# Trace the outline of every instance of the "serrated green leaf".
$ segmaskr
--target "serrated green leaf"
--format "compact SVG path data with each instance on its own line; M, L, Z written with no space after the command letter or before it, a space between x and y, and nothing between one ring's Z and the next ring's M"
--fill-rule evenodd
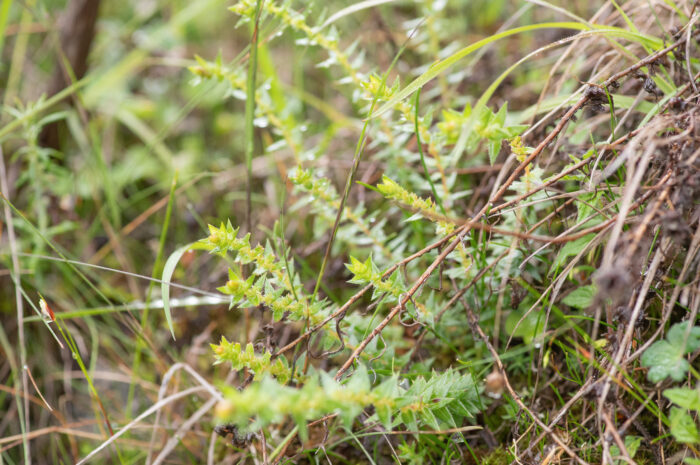
M682 388L674 388L670 389L666 389L663 394L667 398L672 402L681 407L690 410L700 411L700 389Z
M424 409L421 413L421 419L430 427L435 430L439 430L440 428L439 422L431 409Z
M680 382L684 378L689 366L688 362L682 358L682 352L666 340L656 342L643 353L641 360L642 366L649 367L649 371L647 375L649 381L656 383L668 377Z
M700 435L698 431L696 423L686 410L677 407L673 407L669 415L670 427L671 433L677 441L688 444L695 444L700 443Z
M647 375L648 379L653 382L658 382L669 376L676 381L682 381L689 368L689 363L684 359L684 355L700 348L700 327L692 327L686 341L687 328L689 323L686 321L672 326L666 335L666 339L656 342L646 350L641 359L642 366L648 367L649 371Z
M678 343L680 348L681 343L683 347L679 349L685 354L691 353L700 348L700 327L695 326L688 332L689 321L685 321L684 322L678 323L674 325L670 328L666 337L669 341Z
M457 423L454 417L451 412L448 408L439 408L433 410L435 415L442 423L447 425L451 428L457 428Z

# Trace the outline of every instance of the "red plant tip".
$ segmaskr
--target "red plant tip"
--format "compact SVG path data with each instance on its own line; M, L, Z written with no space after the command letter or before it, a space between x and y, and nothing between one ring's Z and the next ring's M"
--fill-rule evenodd
M43 316L45 320L55 321L55 317L54 313L47 303L42 297L39 302L42 313Z

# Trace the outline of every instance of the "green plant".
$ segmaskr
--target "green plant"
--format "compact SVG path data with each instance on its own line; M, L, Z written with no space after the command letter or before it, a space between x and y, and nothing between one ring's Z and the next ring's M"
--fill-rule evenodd
M577 191L577 186L600 181L591 176L601 158L595 137L605 137L603 130L575 120L576 111L587 107L599 112L610 104L612 138L620 132L610 91L620 78L641 69L651 72L658 56L677 52L650 36L616 27L598 28L584 21L517 27L447 55L405 87L398 78L389 86L378 72L364 70L365 57L353 47L341 49L335 29L311 25L311 13L296 11L288 4L265 3L262 16L295 38L298 44L322 51L328 58L320 64L342 76L340 89L360 114L372 118L365 128L377 142L374 159L384 164L380 182L360 185L381 195L385 201L347 206L348 189L340 197L331 177L313 165L321 150L305 149L312 155L305 160L297 156L289 179L303 196L294 206L295 215L307 207L314 216L313 238L324 239L329 231L331 245L319 266L322 271L337 254L344 259L350 284L363 286L347 303L364 298L374 311L370 316L347 315L347 304L327 301L305 293L298 273L284 253L276 257L271 245L251 248L249 236L240 238L234 226L212 228L205 247L215 253L233 252L238 268L229 270L229 281L218 290L232 297L232 306L271 308L272 320L287 326L303 321L298 341L307 341L302 368L289 382L257 375L269 369L239 362L237 367L254 371L254 383L239 391L228 387L218 410L219 418L247 431L283 424L288 416L305 440L307 423L338 416L347 431L376 421L388 430L403 425L413 430L454 428L488 402L470 376L459 386L450 380L449 359L478 359L488 350L494 362L499 360L498 346L522 339L522 347L537 352L538 371L549 366L553 345L565 353L567 381L583 385L595 370L606 370L592 360L604 355L608 341L589 339L586 320L576 314L594 307L619 304L614 282L629 278L604 276L606 269L593 273L603 254L599 246L604 233L618 218L622 173L599 192ZM583 37L603 36L616 45L619 38L642 46L650 56L599 83L587 84L577 102L563 112L558 123L534 146L525 145L529 125L522 124L503 100L495 112L487 104L501 82L535 52L506 70L477 101L441 109L441 120L435 121L436 106L421 115L418 107L420 91L413 102L406 98L436 77L442 90L449 88L443 77L459 59L510 35L546 27L562 27L584 31ZM471 189L452 173L464 162L464 153L493 165L509 154L517 168L473 211L471 221L455 219ZM649 380L656 382L669 375L679 380L690 368L684 356L695 349L692 337L685 349L676 347L678 329L671 329L668 340L655 343L642 357L642 365L650 367ZM402 356L402 341L408 333L395 326L394 319L406 325L408 308L414 324L423 328L418 345L427 334L433 357L423 365L411 363L415 352ZM571 161L552 170L538 158L558 135L578 143L580 153L566 155ZM290 144L289 129L263 89L254 95L260 117L268 119L296 155L306 150ZM314 366L311 335L335 319L335 331L326 330L316 344L329 363L346 348L352 351L336 372ZM446 389L471 392L471 407L458 411L424 409L423 402L441 404L451 398ZM233 79L237 72L201 61L193 70L199 77L226 79L236 88L242 88L242 76ZM607 450L610 455L634 457L641 447L638 436L626 435L624 452L615 446ZM426 460L427 454L404 442L398 455L407 461ZM567 202L549 207L547 188L557 184ZM233 9L247 23L254 14L253 2L239 2ZM396 240L389 239L397 224L388 219L402 210L408 211ZM514 356L511 375L528 379L521 356ZM517 282L526 296L506 295L502 291ZM493 344L473 327L493 327ZM435 370L429 378L412 372L412 366ZM657 79L668 94L676 91L668 79ZM609 328L618 325L608 308L605 323ZM516 394L508 418L518 416L512 407L524 405ZM640 197L625 213L641 207L649 197ZM419 417L406 417L407 405L414 405ZM597 445L587 444L585 454L598 455ZM579 341L559 339L571 329ZM480 308L479 317L469 317L472 305ZM418 148L408 148L406 142L414 135ZM532 247L532 241L550 241L545 247ZM467 314L452 309L457 301L467 310ZM544 429L533 412L527 411L531 420ZM555 218L566 210L572 221ZM437 33L431 18L428 35ZM605 261L610 263L611 251L606 248ZM423 170L412 170L419 159ZM553 432L554 441L566 450ZM396 263L409 253L411 259ZM554 284L543 285L545 276ZM276 401L265 403L266 394ZM446 297L445 287L455 293Z
M118 463L210 462L271 463L563 463L616 465L660 461L699 464L698 311L700 160L697 148L698 20L694 2L532 2L417 0L412 2L288 0L102 2L89 58L78 64L73 53L88 15L69 16L77 2L0 0L0 42L4 47L0 174L3 208L0 224L0 351L0 372L8 376L0 390L0 463L107 461Z
M232 370L238 371L244 369L248 369L252 371L254 375L254 380L258 381L268 374L274 376L283 384L289 381L291 377L291 372L284 358L277 358L274 363L271 360L271 352L266 352L261 356L257 356L251 343L246 345L245 351L243 351L239 343L230 343L223 335L219 344L210 344L215 355L216 363L230 362Z
M389 429L404 424L414 430L419 430L424 425L436 430L457 427L464 418L472 418L478 411L476 386L470 376L449 371L441 374L434 373L427 379L421 377L414 380L408 389L402 387L400 378L394 374L373 388L368 372L362 367L345 383L339 383L329 376L321 373L319 377L308 378L301 389L285 386L281 379L266 378L241 392L231 387L224 391L225 400L217 406L217 414L220 419L233 422L245 431L254 431L267 426L271 423L280 423L290 416L306 440L306 422L330 414L337 415L346 427L351 428L354 419L366 408L372 406L376 414L367 421L377 420L384 428Z
M642 365L649 368L647 375L648 379L655 383L669 377L676 381L684 380L686 374L691 367L684 356L700 349L700 327L695 326L689 327L690 323L686 321L672 326L667 333L665 339L655 342L645 351L642 357Z
M681 323L674 324L668 331L664 340L657 341L646 350L642 357L642 365L648 367L648 379L653 382L659 382L669 377L675 381L682 381L690 369L697 384L700 380L700 374L690 366L685 356L700 349L700 326L690 326L690 322L686 321ZM670 432L678 442L691 445L700 445L700 436L697 425L696 420L688 411L695 412L695 418L700 411L700 391L696 388L681 387L677 388L664 389L663 395L676 406L671 407L668 418ZM692 464L698 459L686 458L687 463Z

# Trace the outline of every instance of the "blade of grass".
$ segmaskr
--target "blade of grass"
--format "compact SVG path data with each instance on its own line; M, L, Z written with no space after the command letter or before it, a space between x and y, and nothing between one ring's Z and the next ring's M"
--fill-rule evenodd
M429 67L429 69L393 96L371 116L375 118L382 115L394 107L397 103L411 95L428 82L454 65L460 60L483 47L500 39L524 32L549 28L559 28L579 30L584 30L589 28L583 24L572 22L553 22L522 26L507 30L480 40L468 46L463 48L446 58L435 63Z
M85 364L75 341L69 331L63 329L59 321L56 321L56 325L59 331L70 350L73 358L78 364L80 369L88 384L90 393L96 402L103 417L106 428L109 433L108 437L113 437L114 434L109 417L91 377ZM115 449L117 453L120 463L125 463L119 448L115 445Z
M498 33L478 41L433 64L428 70L394 95L373 114L372 118L379 117L394 107L397 103L413 94L418 89L454 65L460 60L477 50L497 40L521 33L544 29L569 29L581 31L590 30L590 27L584 24L573 22L549 22L518 27ZM645 42L658 47L663 43L660 39L642 34L638 34L618 28L594 26L593 27L617 32L619 36L634 40Z
M5 353L10 367L10 371L14 386L14 397L19 419L23 448L23 452L25 460L31 459L28 449L28 441L27 436L29 432L26 428L25 424L25 408L22 401L22 387L21 383L23 370L17 365L14 350L15 344L10 343L9 339L5 333L3 325L0 325L0 345ZM4 382L9 386L9 378ZM28 399L27 395L24 399ZM27 448L25 450L25 443Z
M177 183L177 171L171 184L168 202L159 241L159 246L155 260L151 276L154 278L161 273L161 267L167 234L169 228L174 201ZM127 407L126 416L127 420L131 418L131 414L136 384L136 377L140 372L141 355L146 346L142 338L138 338L134 354L132 365L132 379L129 388L127 399ZM142 314L140 325L143 330L148 324L149 306L155 281L150 281L145 301L146 305Z
M19 94L25 60L29 55L27 52L28 41L31 33L28 29L31 25L33 13L32 12L36 4L36 0L30 0L20 7L22 8L20 19L20 29L17 35L12 52L9 71L4 89L3 102L3 106L8 106Z
M321 27L321 30L340 19L344 17L365 9L372 8L386 3L390 3L397 0L364 0L351 5L338 11L326 20Z
M617 124L615 113L615 104L613 99L607 87L604 88L609 106L609 110L611 118L610 119L611 134L610 139L613 140L615 139L615 131Z
M562 7L555 5L543 0L525 0L529 3L548 8L564 16L568 17L588 26L592 26L592 24L585 19Z
M194 242L181 247L173 252L169 257L164 265L161 284L161 291L163 303L163 308L167 324L173 338L175 339L169 302L170 292L170 284L176 265L185 253L192 250L200 250L204 249L204 246L198 242Z
M277 463L273 460L285 450L288 444L294 437L297 433L300 427L295 426L280 443L273 451L268 458L268 463Z
M256 11L252 34L250 55L248 65L245 108L245 149L247 180L246 191L246 211L247 231L252 233L252 204L251 200L252 184L252 161L254 154L255 135L254 128L255 104L256 81L257 65L258 43L258 32L263 0L256 0Z
M647 37L640 34L633 33L617 28L605 28L589 31L585 31L580 33L575 36L569 37L544 46L526 55L508 68L496 78L482 95L478 101L474 108L473 114L478 114L477 109L485 105L494 93L497 88L510 73L524 62L533 57L545 51L565 44L584 36L605 35L603 36L621 37L629 39L641 39Z
M618 4L615 0L610 0L613 5L623 18L629 29L634 32L639 32L639 31L635 25L629 17L625 12ZM649 54L651 52L648 50L645 51Z
M555 48L578 39L584 36L589 36L600 35L642 40L647 37L640 34L633 33L618 28L606 29L608 28L589 31L584 31L574 36L563 39L539 48L523 57L504 71L495 79L478 100L472 111L472 116L463 126L460 137L450 156L454 158L464 150L468 136L474 123L474 116L480 114L481 110L487 103L498 87L506 78L511 73L520 65L531 58L538 55L544 51Z
M170 286L169 286L173 273L178 262L185 253L193 249L193 246L197 243L191 243L178 249L171 254L164 265L162 278L161 291L163 302L163 308L168 328L169 329L174 341L175 338L169 302L170 292Z
M12 267L11 274L15 290L15 298L19 352L19 367L25 367L27 359L24 330L24 309L21 295L23 291L21 285L21 269L18 256L19 252L13 217L8 200L3 207L4 215L8 233L8 241L10 246ZM14 372L16 385L21 378L21 390L15 389L15 400L17 404L25 463L31 463L31 454L27 437L30 431L29 424L29 409L27 375L23 368L21 375L13 362L10 366L15 368ZM3 150L0 144L0 195L5 199L5 195L9 195L9 186ZM21 397L22 393L25 401L22 405ZM12 357L8 351L7 356Z

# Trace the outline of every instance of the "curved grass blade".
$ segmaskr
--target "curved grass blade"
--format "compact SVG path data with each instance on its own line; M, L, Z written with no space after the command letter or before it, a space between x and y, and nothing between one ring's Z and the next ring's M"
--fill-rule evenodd
M644 43L649 41L650 37L645 35L628 31L618 28L604 28L600 29L596 28L596 30L586 31L575 36L569 37L542 47L530 53L513 64L496 78L480 98L474 108L473 114L477 114L476 109L486 104L497 88L506 77L516 68L524 62L533 57L548 49L560 46L579 38L589 35L601 35L606 36L619 37ZM661 47L662 43L659 39L657 47Z
M560 29L568 29L582 31L590 31L591 27L577 22L550 22L523 26L507 30L478 41L462 49L448 57L433 64L428 70L390 98L387 102L370 116L377 117L387 112L402 100L408 97L428 82L447 70L463 58L477 50L497 40L513 35L536 30L553 28ZM660 47L662 43L660 39L642 34L630 32L620 28L600 27L593 25L594 29L602 29L610 31L615 31L616 35L644 44L650 45L654 48Z
M359 11L381 5L386 3L390 3L397 0L366 0L351 5L338 11L330 17L322 24L321 29L326 27L340 19L346 16L350 15Z
M528 54L509 67L496 78L481 96L475 105L471 115L478 115L499 86L509 74L524 62L546 50L560 46L585 36L602 35L606 36L619 37L640 41L650 39L649 37L641 34L631 32L618 28L608 28L600 29L596 28L596 30L585 31L575 36L569 37L547 45L540 48ZM466 145L467 135L469 134L474 123L474 117L472 116L463 127L462 133L450 156L454 158L463 151ZM663 44L659 40L658 47Z
M163 304L163 308L167 324L173 338L175 339L169 302L170 296L169 292L170 288L170 283L174 271L177 264L183 255L187 252L193 250L204 249L203 244L198 242L194 242L179 248L172 253L168 258L163 268L161 291Z
M524 32L542 29L553 28L558 28L580 30L585 30L590 28L582 24L574 22L550 22L523 26L507 30L480 40L456 52L450 56L433 64L427 71L413 81L400 91L393 96L375 112L370 117L377 117L385 113L395 106L398 102L408 97L428 82L442 73L462 59L483 47L500 39Z

